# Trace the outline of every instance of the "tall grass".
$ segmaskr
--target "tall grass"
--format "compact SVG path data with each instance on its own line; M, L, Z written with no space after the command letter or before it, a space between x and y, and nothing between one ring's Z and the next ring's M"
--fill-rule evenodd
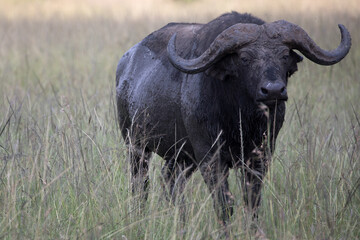
M104 13L93 16L48 17L44 20L38 17L3 17L0 22L0 238L13 239L210 239L219 237L222 232L215 216L210 196L198 172L191 178L185 189L187 211L186 222L183 226L179 217L179 209L165 201L162 188L160 171L163 161L156 156L151 159L150 179L151 187L148 201L141 210L137 204L137 196L131 195L129 168L124 144L117 125L114 97L116 63L125 51L148 34L167 22L166 17L142 16L125 20L108 17ZM286 15L272 14L263 10L265 18L271 20L286 18L303 26L316 41L325 48L334 48L339 41L339 34L335 24L340 22L348 26L353 38L353 46L349 55L340 63L331 67L322 67L305 60L299 66L300 70L290 80L286 120L277 141L277 147L269 173L265 180L258 224L269 239L360 239L360 82L358 66L360 57L358 17L337 12L332 15ZM231 189L236 198L236 208L230 227L230 239L250 239L254 237L247 229L248 218L245 212L236 172L231 172L230 181ZM203 10L195 18L210 19L216 16ZM184 14L179 19L193 21L195 17Z

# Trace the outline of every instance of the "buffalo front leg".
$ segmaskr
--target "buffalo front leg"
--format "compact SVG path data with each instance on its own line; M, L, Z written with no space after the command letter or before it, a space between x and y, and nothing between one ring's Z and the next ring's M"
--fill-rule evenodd
M259 158L255 157L248 160L243 172L243 188L245 204L252 215L253 219L257 219L257 211L260 204L261 198L261 190L264 178L267 172L268 166L268 161L265 157Z
M217 215L223 226L226 226L229 222L229 220L233 212L234 199L232 195L229 190L228 180L227 180L229 173L229 167L220 161L212 160L209 162L203 162L200 168L201 173L207 186L209 190L212 195L214 203L214 208Z

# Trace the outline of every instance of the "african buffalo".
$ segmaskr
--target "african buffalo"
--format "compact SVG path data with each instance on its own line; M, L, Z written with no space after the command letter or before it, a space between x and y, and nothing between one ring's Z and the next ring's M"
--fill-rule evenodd
M321 65L332 65L343 59L349 51L351 44L350 34L343 25L339 25L341 33L341 43L335 50L327 51L320 48L301 27L283 20L269 23L250 15L233 12L221 16L206 24L171 23L152 33L125 53L119 62L116 73L116 91L118 115L122 135L129 147L133 191L140 187L146 196L148 184L148 172L150 153L155 152L165 160L162 173L172 199L181 192L186 181L195 170L199 169L208 188L213 197L216 213L225 225L232 213L233 197L230 193L227 180L230 168L240 168L242 173L244 198L249 210L255 215L260 202L260 192L263 179L267 171L271 154L275 146L275 141L284 120L288 78L297 71L297 63L304 59L293 50L297 50L310 60Z

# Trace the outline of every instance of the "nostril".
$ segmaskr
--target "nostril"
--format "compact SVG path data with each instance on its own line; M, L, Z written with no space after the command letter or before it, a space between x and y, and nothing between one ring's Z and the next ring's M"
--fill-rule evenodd
M268 90L264 88L261 88L261 92L262 94L267 95L268 94Z
M283 93L285 92L286 88L284 87L282 88L281 88L280 92Z

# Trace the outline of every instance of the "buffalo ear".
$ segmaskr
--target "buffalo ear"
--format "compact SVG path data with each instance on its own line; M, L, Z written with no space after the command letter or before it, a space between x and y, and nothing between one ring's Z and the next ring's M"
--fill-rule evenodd
M303 57L295 52L296 51L290 50L290 56L295 59L296 63L301 62L303 59Z
M303 59L303 57L295 52L296 51L290 50L290 56L291 62L290 67L288 71L288 75L289 77L293 74L298 70L297 63L301 62Z
M233 76L237 74L236 73L234 69L234 66L233 57L235 57L235 55L228 55L221 59L216 63L208 69L205 72L206 75L221 81L225 81L229 76Z
M214 78L221 81L224 81L228 75L229 74L227 74L225 69L221 69L216 66L213 66L211 67L205 71L205 74L210 77Z

